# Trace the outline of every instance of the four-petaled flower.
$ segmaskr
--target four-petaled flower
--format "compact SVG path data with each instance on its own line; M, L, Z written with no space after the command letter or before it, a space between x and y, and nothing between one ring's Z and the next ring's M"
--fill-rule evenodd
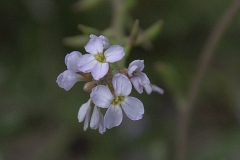
M78 60L78 67L79 71L86 73L92 72L91 73L92 75L95 80L98 80L106 75L109 69L109 63L113 63L122 59L123 56L125 55L123 47L119 46L120 45L115 45L108 47L109 45L107 38L103 36L99 37L92 35L89 37L91 38L85 47L85 49L89 54L85 54L81 56Z
M142 60L135 60L129 64L128 70L128 74L132 83L134 87L137 91L138 93L142 93L143 92L143 88L145 84L146 85L150 84L150 82L146 74L141 71L144 69L144 61Z
M60 74L57 78L56 82L57 82L59 86L67 91L71 89L76 82L80 81L84 81L85 79L84 77L76 73L79 72L79 71L77 67L77 62L80 57L82 54L81 53L77 51L73 51L65 56L65 63L67 67L68 70L66 70Z
M109 129L115 126L119 126L122 121L123 114L122 113L122 109L123 109L128 117L132 120L137 120L141 119L144 113L144 108L142 102L138 99L137 98L128 96L132 90L132 86L130 81L129 80L125 75L118 73L113 76L112 82L114 91L112 93L109 88L103 85L99 85L95 87L90 95L91 99L92 99L93 103L102 108L108 108L105 114L104 118L104 122L105 126Z

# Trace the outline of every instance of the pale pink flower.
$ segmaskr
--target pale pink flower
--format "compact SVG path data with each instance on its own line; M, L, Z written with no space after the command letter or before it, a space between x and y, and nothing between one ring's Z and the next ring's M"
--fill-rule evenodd
M149 84L150 84L150 82L146 74L141 71L144 69L144 61L142 60L135 60L129 64L128 70L128 74L130 78L130 80L132 83L134 87L137 91L138 93L142 93L143 91L143 86Z
M113 86L114 90L114 93L112 94L109 88L104 85L99 85L94 88L93 88L92 92L90 96L94 104L102 108L108 108L104 117L104 122L105 126L109 129L116 126L120 125L122 121L123 114L122 113L122 109L123 109L127 116L132 120L137 120L141 119L144 113L144 107L141 101L137 98L128 96L132 90L132 86L130 81L129 80L125 75L119 73L115 75L114 74L112 81Z
M78 66L79 71L86 73L92 72L91 73L92 75L95 80L98 80L106 75L109 69L109 63L113 63L118 61L121 60L124 55L125 55L123 47L122 47L118 45L114 45L109 47L105 50L107 41L102 38L95 36L90 36L92 37L89 41L85 47L85 49L89 54L85 54L80 57L77 64Z

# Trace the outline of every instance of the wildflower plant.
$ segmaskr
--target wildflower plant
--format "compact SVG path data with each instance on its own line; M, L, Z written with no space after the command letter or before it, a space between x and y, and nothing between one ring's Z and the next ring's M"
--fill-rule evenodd
M85 46L86 54L83 54L77 51L74 51L66 55L65 59L65 63L68 69L58 76L56 81L60 87L67 91L71 89L77 81L82 81L86 82L83 88L87 93L90 93L90 99L79 108L78 115L78 122L84 122L84 130L86 130L90 124L90 129L97 129L98 127L100 133L104 133L106 130L121 124L123 116L123 112L132 120L138 120L142 118L144 113L144 104L137 98L129 96L132 90L132 85L139 94L143 93L143 87L149 95L153 90L163 95L163 89L151 84L149 79L143 71L144 67L144 60L135 60L129 64L129 68L118 68L117 62L121 60L125 55L124 48L119 45L110 45L109 39L102 35L98 36L91 34L90 39ZM103 117L102 110L107 109Z

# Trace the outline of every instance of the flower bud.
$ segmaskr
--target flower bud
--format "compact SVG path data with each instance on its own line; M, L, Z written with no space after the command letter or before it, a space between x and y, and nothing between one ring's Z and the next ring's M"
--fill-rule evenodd
M85 83L85 84L83 88L84 91L88 93L91 93L92 89L97 86L97 84L93 82L89 82Z

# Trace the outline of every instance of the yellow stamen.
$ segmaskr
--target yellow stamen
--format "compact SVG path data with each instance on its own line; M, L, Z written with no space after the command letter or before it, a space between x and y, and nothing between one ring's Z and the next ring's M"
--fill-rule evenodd
M117 106L119 105L124 101L125 97L123 96L114 96L114 98L112 102L111 103L112 105Z
M103 53L99 52L94 56L96 60L102 63L105 63L106 61L106 59Z

